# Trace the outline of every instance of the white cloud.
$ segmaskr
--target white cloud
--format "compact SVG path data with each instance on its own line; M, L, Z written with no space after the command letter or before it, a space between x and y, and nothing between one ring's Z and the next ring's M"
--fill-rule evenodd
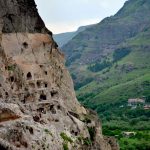
M99 22L100 20L111 15L114 15L123 5L123 3L127 0L115 0L115 3L114 0L43 0L35 0L38 6L39 12L49 29L54 33L67 32L75 30L80 26Z
M51 23L47 23L46 25L48 29L52 31L52 32L56 34L66 32L76 31L78 28L78 27L86 25L98 23L100 20L98 17L97 19L93 19L83 20L76 22L72 22L66 23L68 22L64 23L65 22L59 23L53 23L55 24Z

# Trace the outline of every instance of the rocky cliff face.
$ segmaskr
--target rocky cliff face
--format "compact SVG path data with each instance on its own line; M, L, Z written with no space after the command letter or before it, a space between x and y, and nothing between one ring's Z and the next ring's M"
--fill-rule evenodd
M64 56L57 47L57 45L54 41L51 33L45 26L42 20L38 14L34 0L0 0L0 80L0 150L18 150L23 149L34 150L65 150L69 149L74 150L82 150L87 149L92 150L118 150L117 143L114 147L115 143L103 137L101 130L101 126L95 113L86 109L79 104L76 98L71 77L64 65Z

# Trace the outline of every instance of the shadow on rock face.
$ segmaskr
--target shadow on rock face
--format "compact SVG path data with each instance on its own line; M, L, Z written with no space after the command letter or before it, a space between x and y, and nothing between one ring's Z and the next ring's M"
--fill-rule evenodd
M9 149L0 144L0 150L7 150Z

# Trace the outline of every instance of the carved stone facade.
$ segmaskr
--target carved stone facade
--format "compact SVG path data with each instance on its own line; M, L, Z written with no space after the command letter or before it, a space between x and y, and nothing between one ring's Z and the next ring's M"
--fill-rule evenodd
M66 147L71 150L82 150L87 149L92 150L112 150L111 145L103 137L100 124L96 114L82 107L77 100L74 92L72 80L64 64L64 56L57 47L57 45L54 40L51 33L45 26L37 11L36 6L33 0L0 0L0 80L0 149L5 150L18 150L23 149L34 150L62 150Z

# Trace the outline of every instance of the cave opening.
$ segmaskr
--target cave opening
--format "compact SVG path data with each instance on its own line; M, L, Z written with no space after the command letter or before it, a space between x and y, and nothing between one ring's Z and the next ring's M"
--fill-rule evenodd
M39 108L37 111L41 113L44 113L45 115L46 112L44 108Z
M43 72L45 73L45 75L49 74L46 72L48 71Z
M41 86L41 82L39 81L37 81L37 87L40 88Z
M47 100L47 98L45 94L41 94L40 96L40 100Z
M24 42L23 45L24 48L28 48L28 43L26 42Z
M29 71L27 74L27 80L31 80L32 79L32 75Z
M51 110L52 114L56 114L56 111L53 104L52 106L51 104L50 108L50 112Z
M54 91L49 92L51 93L51 97L54 97L58 95L58 91L52 90Z
M11 83L12 82L14 82L14 77L12 75L10 78Z
M45 82L45 88L49 87L48 86L47 82L46 84Z

